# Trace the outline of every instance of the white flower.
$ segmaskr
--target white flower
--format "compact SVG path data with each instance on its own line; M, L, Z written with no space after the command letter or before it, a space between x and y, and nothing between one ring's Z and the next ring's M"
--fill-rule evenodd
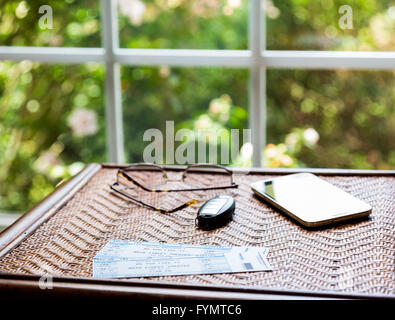
M291 166L293 163L293 159L288 155L283 155L280 157L280 161L283 165L287 166Z
M171 70L169 66L161 66L159 69L159 73L162 78L166 78L171 74Z
M141 25L141 24L143 20L143 16L146 10L146 4L139 0L119 0L119 7L121 11L124 15L128 16L131 23L136 26Z
M195 129L208 129L212 127L212 122L209 116L205 115L201 115L195 122L194 125Z
M387 12L390 18L395 20L395 6L391 6L388 10Z
M319 135L317 131L313 128L309 128L305 130L303 134L305 139L307 143L311 145L315 145L318 141L319 139Z
M15 13L18 19L22 19L25 18L28 13L29 9L26 2L27 1L23 1L19 3L16 9Z
M96 114L94 111L86 109L76 109L71 114L68 119L68 124L72 131L74 136L81 137L88 135L92 135L98 131L97 118Z
M273 4L273 1L269 0L268 0L265 2L266 6L266 13L269 18L274 19L278 18L280 14L280 10Z
M84 167L85 166L84 163L80 162L75 162L69 166L68 169L69 174L73 176L79 173Z
M229 6L233 8L237 8L241 6L241 0L229 0L227 1Z
M218 0L195 0L193 1L192 2L192 9L194 13L198 16L205 18L208 18L214 15L220 6L220 4Z
M56 179L63 177L65 175L66 171L65 167L61 165L56 165L51 169L50 174L51 178Z
M248 142L244 144L243 145L240 150L241 157L243 160L247 160L252 158L253 152L253 147L252 143Z
M43 152L40 156L36 161L34 166L37 171L41 173L45 173L48 169L60 163L58 158L58 154L50 150L46 150L48 151Z
M298 135L295 133L289 133L286 137L285 142L288 146L293 147L297 144L298 140Z
M209 107L209 111L214 114L217 114L221 112L223 108L222 109L223 104L217 99L216 99L212 101L211 100Z
M268 158L274 158L278 156L279 154L278 150L277 150L275 145L271 144L267 145L264 151L265 156Z

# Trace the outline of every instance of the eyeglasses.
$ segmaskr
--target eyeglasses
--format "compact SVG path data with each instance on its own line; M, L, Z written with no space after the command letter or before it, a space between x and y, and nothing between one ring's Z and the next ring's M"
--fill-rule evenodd
M164 214L172 213L197 204L199 200L193 199L175 208L169 210L158 208L138 199L129 193L129 190L138 188L147 192L156 193L205 191L221 189L236 188L239 186L233 181L233 176L232 171L223 166L211 164L196 164L188 166L181 174L181 177L177 179L170 179L168 173L164 167L159 165L148 163L137 163L118 170L117 175L117 181L110 186L113 191L139 204Z

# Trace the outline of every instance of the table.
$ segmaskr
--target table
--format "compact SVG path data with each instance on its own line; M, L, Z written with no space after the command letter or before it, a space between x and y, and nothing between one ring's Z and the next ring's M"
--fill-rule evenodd
M62 296L79 295L122 297L132 297L136 299L164 298L253 299L274 299L360 298L395 299L395 171L376 171L315 169L234 169L234 180L239 184L239 188L226 190L237 199L234 219L225 227L211 231L197 230L193 223L198 208L192 207L169 216L147 209L111 194L109 184L114 182L118 165L112 164L90 164L77 176L60 186L50 195L0 234L0 293L20 295L27 294ZM105 280L92 278L92 258L108 241L115 239L212 245L265 246L270 248L268 259L275 270L269 272L153 277L149 278ZM371 204L373 209L369 218L320 229L306 229L254 196L248 184L258 180L296 172L312 172L346 191ZM41 290L38 284L43 275L51 275L52 290ZM169 193L165 201L186 201L192 195ZM225 191L214 190L207 192L198 191L195 197L212 197ZM170 172L179 173L182 167L167 166ZM208 170L205 174L209 180L211 175Z

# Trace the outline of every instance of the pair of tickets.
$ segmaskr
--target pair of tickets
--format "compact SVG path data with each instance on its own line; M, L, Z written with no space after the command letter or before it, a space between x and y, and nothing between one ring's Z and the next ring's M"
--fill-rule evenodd
M93 277L98 278L118 278L184 275L203 274L226 273L260 271L273 270L267 260L268 248L260 247L227 247L164 243L139 242L135 241L112 240L107 243L98 253L94 258L93 263Z

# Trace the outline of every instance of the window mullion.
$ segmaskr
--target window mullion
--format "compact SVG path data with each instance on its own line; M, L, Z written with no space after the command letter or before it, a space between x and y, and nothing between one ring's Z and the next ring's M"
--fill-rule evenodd
M266 104L265 99L265 69L262 63L262 51L264 47L265 37L264 33L262 12L263 8L263 1L259 0L251 0L250 5L249 32L249 47L253 56L251 65L250 74L250 124L253 149L254 147L253 159L252 163L254 167L261 167L261 154L266 142L266 113L265 108Z
M109 162L124 163L123 120L121 94L121 84L120 64L115 60L114 55L115 50L119 48L118 37L118 25L117 4L117 0L101 0L102 24L102 38L103 46L105 49L105 62L106 70L105 83L107 136L108 154Z
M267 142L267 96L266 67L265 60L262 53L266 50L266 39L267 35L266 26L266 0L261 0L260 23L261 21L260 27L261 33L260 38L260 77L261 85L260 114L260 132L261 136L260 145L260 154L266 146ZM260 162L262 163L263 158Z

